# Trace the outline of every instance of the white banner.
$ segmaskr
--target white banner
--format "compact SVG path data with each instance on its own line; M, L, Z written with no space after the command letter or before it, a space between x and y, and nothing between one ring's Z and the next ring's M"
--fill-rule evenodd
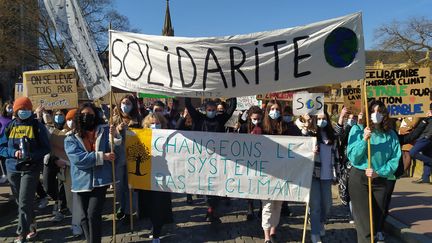
M126 144L129 184L134 188L149 190L183 193L224 196L242 198L304 202L308 202L314 164L314 150L317 138L307 137L275 136L224 133L206 133L156 129L131 129L126 139Z
M322 93L312 93L302 92L300 93L295 93L293 96L293 113L295 116L299 116L307 114L311 115L315 115L324 114L324 94Z
M95 44L87 25L83 17L79 6L75 0L44 0L45 6L50 17L53 22L56 29L63 41L68 52L74 61L81 82L84 86L88 96L93 100L97 99L107 94L110 90L110 86L104 70L94 46Z
M298 27L243 35L197 38L156 36L114 31L110 31L110 52L112 85L127 91L187 97L231 97L246 96L284 90L304 88L364 78L365 60L361 12L346 16Z

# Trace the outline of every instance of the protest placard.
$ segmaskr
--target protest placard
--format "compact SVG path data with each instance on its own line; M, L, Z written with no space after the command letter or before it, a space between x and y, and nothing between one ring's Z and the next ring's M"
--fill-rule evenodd
M430 73L429 68L402 68L400 69L370 69L366 70L366 76L367 94L368 100L380 100L386 105L391 117L403 117L407 116L418 117L424 117L429 110L430 98Z
M132 129L127 132L126 143L126 150L129 184L136 189L207 195L214 195L238 198L307 202L309 198L309 194L312 178L314 151L317 138L307 137L275 136L244 134L212 133L210 137L208 133L157 129Z
M358 114L361 112L362 106L362 98L363 94L360 87L351 88L353 87L347 87L342 89L344 101L344 107L348 108L349 111L354 114Z
M24 96L24 87L23 83L15 83L15 87L14 98L15 100L20 97Z
M236 110L247 110L252 106L260 106L261 101L257 100L256 96L244 96L242 97L237 97L237 105Z
M225 123L225 127L235 128L236 127L238 122L239 122L240 116L241 115L242 115L241 111L237 110L232 114L232 115L229 120Z
M112 80L112 86L129 91L183 97L237 97L304 88L356 79L364 78L364 66L365 60L361 14L358 13L319 22L304 26L264 32L222 37L209 37L195 38L155 36L116 31L110 31L110 57Z
M51 70L29 71L23 73L24 81L24 92L25 96L29 97L33 104L34 109L41 104L47 110L77 108L78 106L78 100L75 69L62 69L60 70Z
M291 101L293 100L293 96L295 92L291 91L285 91L283 92L269 93L262 95L260 94L256 96L257 99L266 101L275 99L281 101Z
M293 113L295 116L299 116L307 114L312 115L324 114L324 94L322 93L312 93L302 92L300 93L295 93L293 97Z

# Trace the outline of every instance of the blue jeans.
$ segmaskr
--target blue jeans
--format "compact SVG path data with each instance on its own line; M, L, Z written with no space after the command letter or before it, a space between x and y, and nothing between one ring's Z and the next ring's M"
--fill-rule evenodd
M129 194L128 177L127 173L128 173L126 165L119 165L116 169L116 181L119 181L116 185L116 201L119 205L121 207L117 208L122 212L126 214L130 214L130 198ZM136 205L136 197L135 192L132 191L132 210L135 211Z
M331 190L332 180L322 180L313 178L311 187L310 196L310 200L309 204L310 206L311 228L311 234L320 234L321 224L325 222L330 211L332 204L332 195Z
M430 182L431 168L431 166L426 164L424 164L423 168L422 181L425 182Z
M429 167L432 163L432 158L430 150L431 150L432 146L431 140L427 138L419 138L411 149L410 154L412 158L417 159L423 161L425 165L429 165Z

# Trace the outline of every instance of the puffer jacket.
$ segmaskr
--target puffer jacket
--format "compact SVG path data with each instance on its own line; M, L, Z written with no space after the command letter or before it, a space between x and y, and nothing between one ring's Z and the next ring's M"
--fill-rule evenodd
M70 162L71 168L72 188L72 192L86 192L91 191L96 187L101 187L110 185L113 181L112 174L112 162L103 159L103 154L111 152L110 143L109 126L105 124L103 125L99 125L96 129L96 136L97 138L95 144L96 151L87 151L81 137L76 133L71 134L66 137L64 144L65 150ZM118 137L114 138L114 145L117 146L121 145L122 139L120 134Z

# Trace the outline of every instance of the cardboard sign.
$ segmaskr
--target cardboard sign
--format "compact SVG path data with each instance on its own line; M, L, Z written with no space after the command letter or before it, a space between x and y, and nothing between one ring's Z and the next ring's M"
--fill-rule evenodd
M15 89L14 98L15 100L20 97L24 96L24 87L23 83L15 83Z
M24 80L24 94L31 99L34 108L40 105L49 110L74 108L78 107L78 100L75 69L65 69L63 70L46 70L23 72Z
M237 97L237 105L236 110L247 110L252 106L260 106L260 102L261 101L257 100L256 96L244 96L242 97Z
M293 96L295 92L289 91L284 91L286 92L269 93L262 95L258 95L255 97L259 100L271 100L275 99L281 101L291 101L293 100Z
M365 60L361 14L357 13L298 27L255 33L222 37L206 37L198 38L155 36L110 30L110 74L112 74L111 85L126 91L182 97L207 97L211 98L247 96L278 91L299 89L364 78Z
M293 113L295 116L299 116L307 114L312 115L316 115L323 114L324 112L324 94L322 93L309 93L304 92L300 93L295 93L293 97Z
M355 114L359 114L361 111L363 105L363 101L362 97L364 96L360 87L355 87L357 88L344 88L342 89L344 101L344 107L347 107L351 113Z
M391 70L381 69L372 69L366 70L366 80L368 101L376 99L381 101L386 105L391 117L403 117L407 116L416 117L424 117L429 110L430 98L431 93L430 88L430 72L429 68L407 68L403 69L395 69Z
M127 132L126 143L126 154L129 184L132 188L156 191L223 196L238 198L306 202L308 202L314 164L314 154L313 149L316 144L316 138L310 137L275 136L244 134L214 133L193 132L158 129L132 129Z

